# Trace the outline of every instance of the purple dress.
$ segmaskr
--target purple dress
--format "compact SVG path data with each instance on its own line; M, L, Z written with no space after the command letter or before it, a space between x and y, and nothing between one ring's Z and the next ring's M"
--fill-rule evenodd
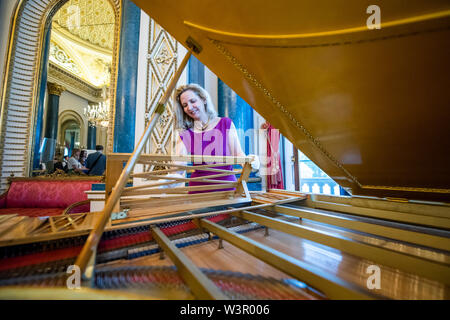
M195 132L191 129L185 130L180 133L180 137L184 144L189 155L220 156L232 156L228 146L228 132L230 129L232 122L230 118L222 117L213 129L201 132ZM209 175L218 174L214 172L200 170L196 170L191 174L191 178L200 177ZM211 179L234 182L238 180L233 173L232 175L213 178ZM188 186L195 186L213 184L204 182L190 181ZM219 169L230 170L234 169L232 165L224 165L226 166L212 167ZM236 190L233 188L227 188L229 189L211 190L212 191L219 191ZM211 191L193 191L189 193L198 193L209 192ZM194 164L192 166L208 164L203 162L202 164Z

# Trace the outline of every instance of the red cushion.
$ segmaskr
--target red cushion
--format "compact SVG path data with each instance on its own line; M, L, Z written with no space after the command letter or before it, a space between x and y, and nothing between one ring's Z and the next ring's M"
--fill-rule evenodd
M7 199L6 208L65 208L78 201L87 200L87 196L84 191L90 190L93 183L97 181L16 181L12 183L7 195Z
M61 215L64 209L62 208L1 208L0 211L0 215L5 214L17 214L23 216L35 217L44 216L52 216Z

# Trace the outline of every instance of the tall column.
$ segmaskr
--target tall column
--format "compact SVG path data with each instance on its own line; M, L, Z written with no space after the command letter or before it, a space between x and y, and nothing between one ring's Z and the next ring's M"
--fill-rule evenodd
M71 131L73 132L70 132L70 142L69 149L70 151L74 149L75 145L75 132Z
M188 82L191 83L195 83L203 87L205 86L205 68L203 64L193 55L192 55L189 60L188 71Z
M43 48L42 55L40 84L39 97L36 118L35 129L34 142L33 165L32 164L33 169L38 169L39 167L41 155L40 154L40 150L43 130L43 119L44 101L46 92L47 84L47 80L48 64L50 47L51 29L51 25L50 23L46 29L46 33Z
M97 127L95 126L88 125L87 144L87 149L93 150L96 146L96 131Z
M136 102L138 57L140 24L140 9L133 3L129 0L123 0L121 30L119 60L116 97L114 133L113 152L130 153L134 151L135 135Z
M94 148L95 150L96 142L96 132L97 127L88 121L87 136L87 149L93 150ZM96 105L96 103L92 102L88 102L89 107L92 107Z
M47 84L48 90L48 96L46 118L46 123L44 137L44 149L42 153L41 161L45 162L53 160L55 153L55 149L57 140L58 128L58 123L59 103L60 97L65 88L57 84L48 82Z
M220 117L227 117L233 120L235 126L238 131L240 141L243 151L247 154L255 152L252 141L253 135L250 129L253 129L253 110L251 107L220 79L218 79L218 113ZM245 139L244 133L251 139Z

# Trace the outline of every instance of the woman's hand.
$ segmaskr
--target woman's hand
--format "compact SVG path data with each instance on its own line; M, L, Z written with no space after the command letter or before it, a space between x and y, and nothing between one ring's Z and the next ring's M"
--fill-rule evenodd
M250 163L253 170L259 170L260 166L260 161L258 156L253 154L252 154L248 156L253 157L253 159L251 163Z

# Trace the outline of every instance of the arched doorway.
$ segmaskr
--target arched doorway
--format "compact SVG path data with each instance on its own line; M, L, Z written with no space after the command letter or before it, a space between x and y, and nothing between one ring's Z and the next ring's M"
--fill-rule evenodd
M74 121L69 121L63 124L62 130L63 142L66 149L67 147L67 153L64 154L70 154L72 149L76 148L80 149L81 147L80 131L80 127L78 123Z
M81 115L71 110L67 110L62 112L59 116L58 123L58 138L57 145L59 150L62 155L66 148L66 152L70 155L71 150L75 148L86 148L86 126Z
M33 158L34 133L36 129L36 110L41 84L39 83L45 31L57 10L67 2L67 0L24 0L19 2L14 14L10 37L5 76L5 85L2 97L2 112L0 126L0 164L1 172L0 191L6 189L8 177L12 174L16 176L29 176L32 167L31 162ZM111 105L115 105L115 93L119 42L121 10L121 0L107 0L113 5L115 18L114 35L114 46L111 70L111 83L110 87ZM110 115L111 126L114 119L114 109Z

